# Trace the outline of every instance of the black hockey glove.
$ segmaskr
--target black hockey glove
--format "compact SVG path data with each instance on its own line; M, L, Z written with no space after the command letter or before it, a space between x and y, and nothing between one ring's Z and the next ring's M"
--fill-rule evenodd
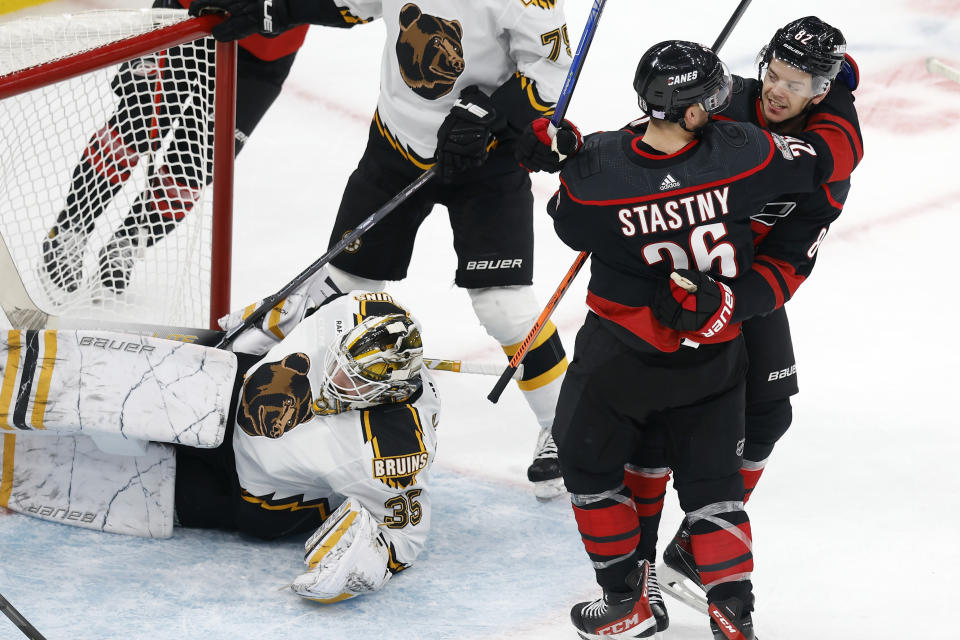
M471 85L462 91L459 98L439 128L436 155L436 167L442 180L448 181L457 174L465 170L481 166L485 161L494 143L496 132L503 128L506 120L499 116L490 98L475 85Z
M550 121L546 118L538 118L530 123L523 131L516 145L515 158L521 166L532 172L541 171L555 173L560 171L568 157L574 155L579 149L582 143L580 132L575 125L567 120L563 120L557 130L555 135L552 139L549 132Z
M230 16L212 29L212 35L218 40L224 42L241 39L257 33L269 36L276 35L292 26L287 6L287 0L193 0L189 7L189 14L193 16L214 13L226 13Z
M670 279L663 282L657 289L652 310L657 320L665 326L681 331L696 332L705 337L709 338L724 330L730 323L735 302L733 291L724 283L716 281L707 274L687 269L680 269L670 274Z

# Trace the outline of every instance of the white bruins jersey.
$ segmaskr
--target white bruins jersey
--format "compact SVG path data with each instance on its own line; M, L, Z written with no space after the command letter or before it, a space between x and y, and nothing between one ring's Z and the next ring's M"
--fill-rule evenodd
M436 149L437 130L464 88L475 84L488 96L518 72L524 79L530 101L543 103L541 111L547 111L559 97L572 58L562 0L403 0L335 0L347 24L356 24L379 18L384 20L387 34L382 59L377 125L383 134L401 153L412 151L422 159L432 158Z
M423 390L410 402L353 410L334 415L316 415L312 409L315 394L321 386L326 345L368 316L407 312L386 293L352 292L336 298L306 318L280 343L271 349L246 373L239 400L233 442L237 471L243 499L270 512L313 509L325 518L348 497L358 500L381 524L391 552L391 569L398 570L410 564L424 546L431 522L429 470L436 453L436 433L440 406L436 388L426 368L421 371Z

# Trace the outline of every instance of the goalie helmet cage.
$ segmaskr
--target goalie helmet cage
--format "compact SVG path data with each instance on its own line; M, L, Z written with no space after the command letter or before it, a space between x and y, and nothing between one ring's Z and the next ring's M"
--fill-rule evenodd
M96 10L70 15L30 17L0 24L0 234L17 274L4 274L0 287L13 287L14 275L23 283L21 299L30 299L43 316L215 327L216 319L229 311L236 75L236 43L216 43L209 32L223 17L190 18L184 10ZM119 264L128 268L119 286L104 276ZM136 238L124 246L118 240Z

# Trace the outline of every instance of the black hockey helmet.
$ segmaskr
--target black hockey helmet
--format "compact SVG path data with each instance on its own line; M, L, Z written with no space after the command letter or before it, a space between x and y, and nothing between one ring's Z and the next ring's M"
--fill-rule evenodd
M770 42L758 53L758 62L762 76L764 67L768 66L771 59L775 58L815 77L832 82L838 74L845 59L846 41L840 30L814 16L808 16L793 21L776 31Z
M721 111L730 103L732 80L728 69L710 49L698 43L678 40L670 40L654 45L642 56L635 74L634 85L641 110L653 118L676 122L682 121L687 106L699 103L710 115Z

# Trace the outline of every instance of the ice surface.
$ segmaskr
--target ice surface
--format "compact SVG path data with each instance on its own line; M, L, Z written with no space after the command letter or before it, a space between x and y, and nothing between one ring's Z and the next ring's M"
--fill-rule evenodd
M777 27L800 15L817 15L843 28L863 75L858 102L867 148L844 212L823 245L815 274L789 305L802 392L794 401L794 426L779 445L748 508L753 522L758 635L765 639L952 637L958 555L960 427L956 400L959 302L952 287L960 214L956 161L960 116L960 86L926 74L922 62L930 55L960 65L960 0L812 1L802 3L753 3L722 52L734 72L751 76L754 54ZM280 588L300 571L300 541L263 544L216 532L178 531L171 541L147 541L94 533L11 515L0 517L0 591L49 638L202 638L206 639L355 638L576 638L566 618L570 605L598 593L567 502L538 504L523 477L535 443L537 427L515 388L495 406L484 400L493 378L437 373L444 403L436 477L436 515L429 549L414 568L392 580L381 593L326 607L304 602ZM344 184L362 152L375 103L383 29L376 23L348 31L314 28L278 101L252 137L237 165L233 306L270 294L323 252ZM568 114L585 131L618 127L638 114L630 83L639 53L655 41L678 37L711 43L737 2L700 1L678 5L609 1ZM439 208L422 227L408 281L389 288L422 319L428 356L486 361L503 357L475 319L466 294L453 287L454 257L446 215ZM537 236L536 290L545 302L575 256L556 239L542 207L556 181L536 176ZM554 316L569 351L583 314L585 277L581 275ZM682 605L668 602L672 620L667 639L709 639L706 620ZM132 0L63 0L34 8L34 12L140 5ZM571 0L566 7L572 39L579 34L591 3ZM671 489L660 537L672 536L680 515ZM0 618L0 638L19 637L13 626Z

